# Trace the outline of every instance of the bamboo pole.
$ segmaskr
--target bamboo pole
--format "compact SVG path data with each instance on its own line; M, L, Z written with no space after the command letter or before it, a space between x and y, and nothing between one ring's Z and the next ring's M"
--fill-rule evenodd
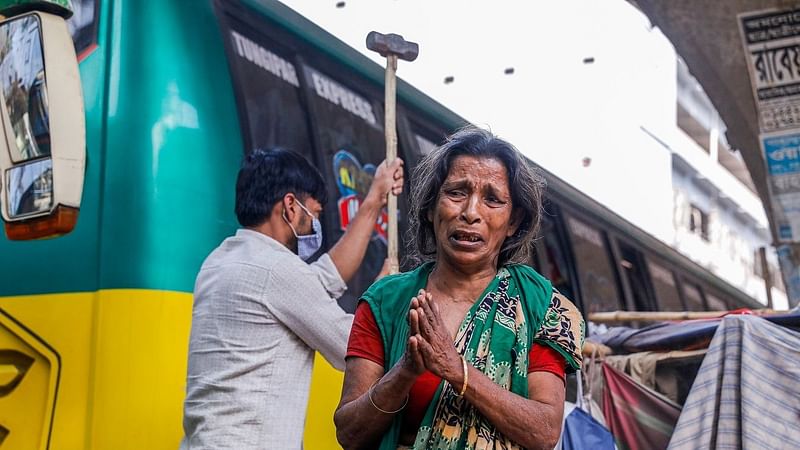
M585 341L582 350L582 355L586 357L596 356L602 358L609 355L613 353L613 350L609 347L603 344L589 341Z
M609 323L634 321L647 322L670 321L702 319L718 318L730 312L728 311L704 311L700 312L692 311L665 312L641 311L615 311L611 312L601 312L589 314L588 320L597 323ZM774 313L775 311L771 309L761 309L751 311L757 315L762 315Z

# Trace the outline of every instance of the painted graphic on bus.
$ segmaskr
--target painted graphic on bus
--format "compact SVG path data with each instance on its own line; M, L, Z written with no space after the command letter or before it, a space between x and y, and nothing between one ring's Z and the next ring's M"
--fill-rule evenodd
M376 168L372 163L363 165L351 152L341 149L333 156L333 171L339 193L339 198L337 202L340 222L340 227L343 232L355 216L361 203L369 188L373 179ZM387 235L388 215L385 208L379 216L375 226L375 233L372 237L377 237L381 242L386 243Z

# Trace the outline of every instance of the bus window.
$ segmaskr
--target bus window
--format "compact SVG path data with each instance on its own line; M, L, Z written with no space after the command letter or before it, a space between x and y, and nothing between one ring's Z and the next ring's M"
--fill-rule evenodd
M315 160L308 131L306 113L302 103L300 85L297 71L290 54L281 51L279 45L252 31L246 26L235 21L231 21L229 29L223 31L226 35L226 47L229 63L235 86L235 91L241 119L243 119L242 130L246 152L258 148L283 147L301 153L313 163Z
M672 272L661 265L656 263L649 259L647 265L650 274L658 305L658 309L664 311L683 311L684 307L681 301L674 275Z
M567 225L572 244L577 268L584 311L588 313L618 310L621 305L617 288L616 279L606 241L601 231L583 222L568 216Z
M68 29L73 39L76 53L81 60L85 51L90 51L92 47L96 44L98 27L98 9L97 0L71 0L73 15L67 22Z
M440 129L435 130L430 127L421 125L419 120L409 118L408 122L410 130L415 146L420 158L428 154L434 149L443 143L448 134L448 133Z
M319 158L319 168L329 179L329 198L324 220L326 231L326 248L341 237L369 189L376 168L385 158L385 141L381 103L352 87L357 81L346 74L324 72L316 67L303 64L302 73L315 141ZM383 265L386 256L387 218L385 209L370 242L359 272L349 283L347 292L340 300L340 304L346 311L353 311L360 296L372 283ZM405 211L405 196L397 200L400 211ZM398 228L402 236L405 226L402 213ZM403 157L403 146L398 149L398 156ZM376 89L375 97L379 96Z
M646 311L655 309L651 293L648 279L644 264L644 259L639 251L623 243L619 242L621 272L627 281L630 289L636 311Z
M706 309L701 290L698 286L690 282L685 281L681 283L685 301L688 311L705 311Z
M575 301L574 293L567 263L563 250L564 248L558 235L555 221L547 218L543 218L539 239L536 245L535 257L539 272L550 280L554 288L567 297Z
M432 142L419 134L415 134L414 137L416 141L419 151L421 155L427 155L438 146Z
M705 296L709 311L727 311L729 308L726 302L722 298L715 295L707 291Z

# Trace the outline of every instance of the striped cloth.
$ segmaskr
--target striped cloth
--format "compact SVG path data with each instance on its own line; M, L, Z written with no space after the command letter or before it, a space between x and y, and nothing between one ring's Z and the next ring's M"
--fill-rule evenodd
M716 332L688 397L669 445L668 449L800 449L800 333L790 330L754 316L725 316Z

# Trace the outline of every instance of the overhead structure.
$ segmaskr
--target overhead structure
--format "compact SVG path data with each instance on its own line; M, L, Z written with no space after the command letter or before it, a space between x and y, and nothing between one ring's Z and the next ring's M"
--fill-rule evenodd
M795 41L800 42L800 7L796 1L780 0L628 0L643 12L670 40L714 105L727 127L727 140L731 147L739 151L750 174L769 220L772 239L777 250L790 306L797 305L800 298L800 233L793 233L787 222L794 222L800 231L800 201L793 200L800 197L800 161L797 165L796 186L797 192L792 192L793 197L783 204L797 202L798 220L786 220L786 208L779 205L786 196L776 190L773 178L778 168L774 165L767 166L762 140L767 138L775 124L766 119L764 104L769 102L770 94L795 98L784 103L785 120L795 122L778 128L779 134L798 133L795 150L800 149L800 84L800 67L792 60L800 61L800 47L795 47ZM764 28L786 34L763 34L763 41L750 42L746 51L741 25L744 17L750 17L760 14L768 16L780 12L786 13L781 20L764 21ZM770 77L756 76L757 81L751 82L750 70L761 62L765 63L764 70L772 70L772 64L783 73L769 72ZM793 86L799 94L789 95L787 89ZM778 46L788 57L773 52ZM795 11L798 18L797 24L792 21ZM754 89L763 88L754 95ZM760 98L757 105L756 94Z

